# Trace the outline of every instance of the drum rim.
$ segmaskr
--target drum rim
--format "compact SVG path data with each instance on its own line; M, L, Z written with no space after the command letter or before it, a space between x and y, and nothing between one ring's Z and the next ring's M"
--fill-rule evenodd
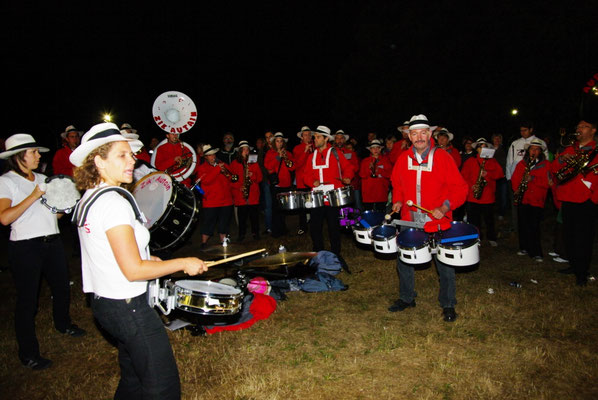
M237 295L243 292L238 288L233 287L229 285L222 284L218 282L210 281L198 280L186 279L182 280L173 281L173 287L188 290L199 293L204 294L229 296L233 294ZM230 293L221 293L205 291L185 287L177 284L180 282L185 283L196 283L205 284L208 286L219 288L217 287L224 287L231 291Z
M53 213L70 214L74 209L81 198L81 193L77 190L79 196L75 202L73 206L62 209L52 206L48 204L48 200L46 196L47 192L43 194L40 198L40 202ZM73 177L63 174L57 174L45 178L43 183L49 184L53 181L57 179L67 179L72 182L76 190L76 183Z

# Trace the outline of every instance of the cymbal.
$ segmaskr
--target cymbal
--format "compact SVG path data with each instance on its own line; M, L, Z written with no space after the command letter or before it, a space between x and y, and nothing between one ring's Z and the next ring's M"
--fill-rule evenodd
M285 252L253 260L247 264L246 268L263 268L276 267L290 265L294 265L299 263L308 264L306 263L318 253L315 252Z
M209 246L200 250L200 252L204 253L211 256L224 257L229 257L244 253L247 249L243 247L236 244L228 244L227 246L217 245Z

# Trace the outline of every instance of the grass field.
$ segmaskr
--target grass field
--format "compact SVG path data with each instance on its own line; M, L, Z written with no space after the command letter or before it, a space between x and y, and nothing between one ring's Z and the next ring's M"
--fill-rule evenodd
M398 313L389 313L386 308L398 297L398 281L394 260L376 257L372 250L357 248L349 234L343 237L343 253L352 270L352 274L342 273L338 277L350 287L348 291L325 293L291 292L270 317L245 330L218 333L204 337L193 336L186 329L168 333L180 368L183 399L598 399L598 283L592 282L585 288L575 287L573 276L564 276L555 272L563 266L546 257L544 263L534 263L529 258L516 256L517 239L515 234L503 234L496 249L482 243L480 269L457 275L458 319L453 323L443 323L437 300L438 289L437 276L434 267L416 272L417 307ZM71 258L72 288L71 314L74 321L89 332L84 338L66 338L54 331L51 320L51 300L47 285L42 284L37 330L43 355L53 360L53 367L43 371L31 371L21 366L16 355L13 322L15 292L9 271L0 272L0 287L5 295L0 308L3 317L0 321L0 365L1 399L112 399L119 377L116 350L102 336L96 327L82 291L78 258ZM289 251L310 251L310 236L290 236L280 239L263 238L259 243L246 243L247 250L265 247L274 252L282 242ZM552 218L546 218L544 252L549 250ZM181 247L174 255L197 255L196 245ZM522 284L521 288L509 286L513 280ZM289 225L293 228L297 218L288 218ZM1 265L7 265L4 250ZM598 272L595 260L591 272ZM193 243L200 242L197 232Z

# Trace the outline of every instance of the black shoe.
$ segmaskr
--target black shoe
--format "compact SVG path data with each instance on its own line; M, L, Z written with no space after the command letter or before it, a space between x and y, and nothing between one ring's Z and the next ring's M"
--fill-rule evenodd
M587 278L576 278L576 286L578 286L582 287L587 286L588 280Z
M575 272L574 268L573 267L569 267L567 268L558 270L559 273L564 274L574 274Z
M72 324L64 330L62 331L59 330L60 333L68 335L74 337L80 337L86 335L87 332L83 329L74 324Z
M457 315L454 308L450 307L446 307L448 308L443 308L443 317L444 321L448 322L452 322L456 320L457 319Z
M415 300L409 303L403 301L403 300L399 299L398 300L389 307L388 306L388 311L393 312L402 311L409 307L414 307L417 305L416 304Z
M339 260L341 264L342 269L349 274L351 274L351 272L348 265L342 256L338 255L337 257Z
M36 356L38 357L21 359L21 361L24 366L33 370L41 370L49 368L52 364L52 360L46 359L40 356Z

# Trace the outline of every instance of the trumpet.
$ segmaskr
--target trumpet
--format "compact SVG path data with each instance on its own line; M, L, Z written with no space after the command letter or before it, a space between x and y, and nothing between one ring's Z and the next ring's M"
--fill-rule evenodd
M293 161L288 158L287 153L285 149L283 149L281 153L281 155L283 159L287 168L291 168L294 164Z
M217 165L219 166L221 171L220 172L229 179L230 179L231 182L237 182L239 178L239 176L230 172L226 167L224 163L221 163Z

